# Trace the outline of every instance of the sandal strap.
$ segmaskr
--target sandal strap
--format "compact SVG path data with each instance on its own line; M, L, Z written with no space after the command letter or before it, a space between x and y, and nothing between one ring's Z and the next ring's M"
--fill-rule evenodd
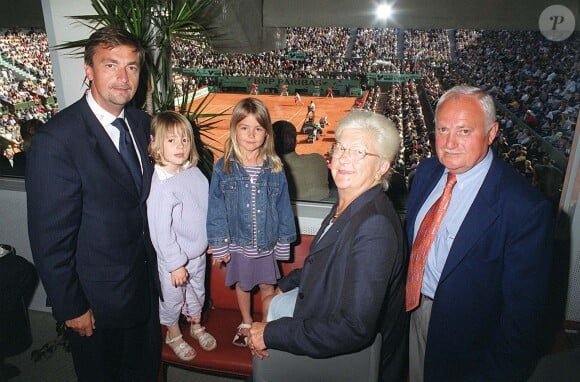
M207 348L208 343L215 342L215 338L210 334L209 333L205 332L198 337L198 341L199 341L201 346L205 348L206 346Z
M237 332L235 335L233 340L232 343L237 346L247 347L248 341L248 336L240 332Z
M237 346L247 347L248 341L248 333L244 333L244 331L249 331L250 327L251 329L251 324L244 323L242 322L237 328L237 332L234 337L232 343Z
M173 349L181 353L185 353L189 351L190 348L191 350L191 346L185 342L182 342Z
M170 339L167 335L165 341L173 351L177 357L184 361L188 361L195 358L196 354L195 350L186 342L184 341L178 344L174 345L175 342L183 338L182 334ZM187 355L189 352L191 355Z
M192 332L193 336L197 339L202 347L206 347L208 343L214 341L215 343L215 339L209 332L205 331L205 327L201 327L196 329L193 329Z
M175 337L170 339L167 335L166 338L165 342L168 344L174 343L175 342L182 338L183 338L183 334L181 334ZM180 344L179 346L181 346Z
M181 359L186 361L189 360L193 359L196 355L196 353L194 349L187 343L183 342L173 348L174 353ZM191 356L187 356L187 352L192 354Z
M190 331L192 337L197 340L203 350L210 351L215 349L217 345L217 341L211 334L207 332L205 327L201 326L198 328L194 328L192 324Z

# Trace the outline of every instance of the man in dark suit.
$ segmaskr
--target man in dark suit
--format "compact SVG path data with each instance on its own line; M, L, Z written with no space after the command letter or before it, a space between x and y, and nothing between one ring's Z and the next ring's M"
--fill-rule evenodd
M498 130L493 98L479 89L467 86L458 86L448 91L438 102L435 119L437 158L426 159L418 167L409 196L406 227L412 250L407 281L407 309L411 311L410 348L410 381L524 381L539 357L542 321L545 314L552 252L551 229L552 215L550 203L531 187L526 179L493 154L489 148ZM443 192L449 174L455 174L456 183L452 190L450 202L431 244L427 249L419 286L418 306L410 307L413 263L417 260L417 233L427 212Z
M134 36L121 29L105 27L91 34L85 46L85 73L91 87L84 98L56 114L35 136L27 158L26 181L29 233L33 257L56 319L66 324L78 381L152 381L156 379L160 362L160 327L158 313L158 282L156 258L150 242L146 216L146 202L153 168L147 156L150 118L145 112L126 106L137 91L140 70L144 62L144 50Z

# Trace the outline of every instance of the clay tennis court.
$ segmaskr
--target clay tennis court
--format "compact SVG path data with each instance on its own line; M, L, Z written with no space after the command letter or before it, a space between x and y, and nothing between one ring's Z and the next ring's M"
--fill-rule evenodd
M296 126L298 132L296 152L302 154L316 152L324 156L329 150L334 140L334 130L338 121L352 109L356 98L352 97L340 97L330 98L322 97L302 96L302 104L295 104L294 96L266 95L253 96L264 102L270 112L272 122L280 120L288 120ZM215 129L209 130L206 134L220 143L206 142L222 149L229 132L229 120L231 111L239 100L249 96L245 94L213 93L208 96L213 97L202 113L217 113L225 111L228 115L221 117L222 121L217 124ZM325 127L322 135L313 143L307 143L307 135L299 133L299 131L307 115L307 108L312 100L315 104L315 122L317 123L322 116L327 115L330 125ZM216 152L216 160L224 154ZM194 103L194 108L202 100L198 99Z

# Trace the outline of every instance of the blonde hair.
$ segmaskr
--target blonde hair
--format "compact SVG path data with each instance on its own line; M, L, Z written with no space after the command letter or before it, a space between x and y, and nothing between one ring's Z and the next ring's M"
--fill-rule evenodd
M266 129L266 137L264 143L259 149L259 156L264 161L271 160L272 164L272 171L276 173L282 171L282 161L276 153L274 147L274 134L269 111L263 102L256 98L249 97L241 100L234 107L230 121L229 137L226 140L224 150L224 173L228 173L232 170L230 162L233 158L242 163L242 156L235 133L236 125L249 115L253 115L262 128Z
M187 118L181 114L173 111L165 111L157 114L153 117L151 127L151 141L148 149L150 157L154 160L156 164L163 165L163 143L168 133L176 131L184 133L187 139L191 142L191 146L188 161L195 167L200 159L194 143L192 125Z

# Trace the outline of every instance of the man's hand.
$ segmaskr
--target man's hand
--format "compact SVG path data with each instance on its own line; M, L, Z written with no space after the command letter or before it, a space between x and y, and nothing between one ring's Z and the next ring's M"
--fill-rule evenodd
M82 315L76 318L69 320L65 320L65 325L75 332L82 336L92 336L93 332L95 328L95 320L91 309L90 309Z

